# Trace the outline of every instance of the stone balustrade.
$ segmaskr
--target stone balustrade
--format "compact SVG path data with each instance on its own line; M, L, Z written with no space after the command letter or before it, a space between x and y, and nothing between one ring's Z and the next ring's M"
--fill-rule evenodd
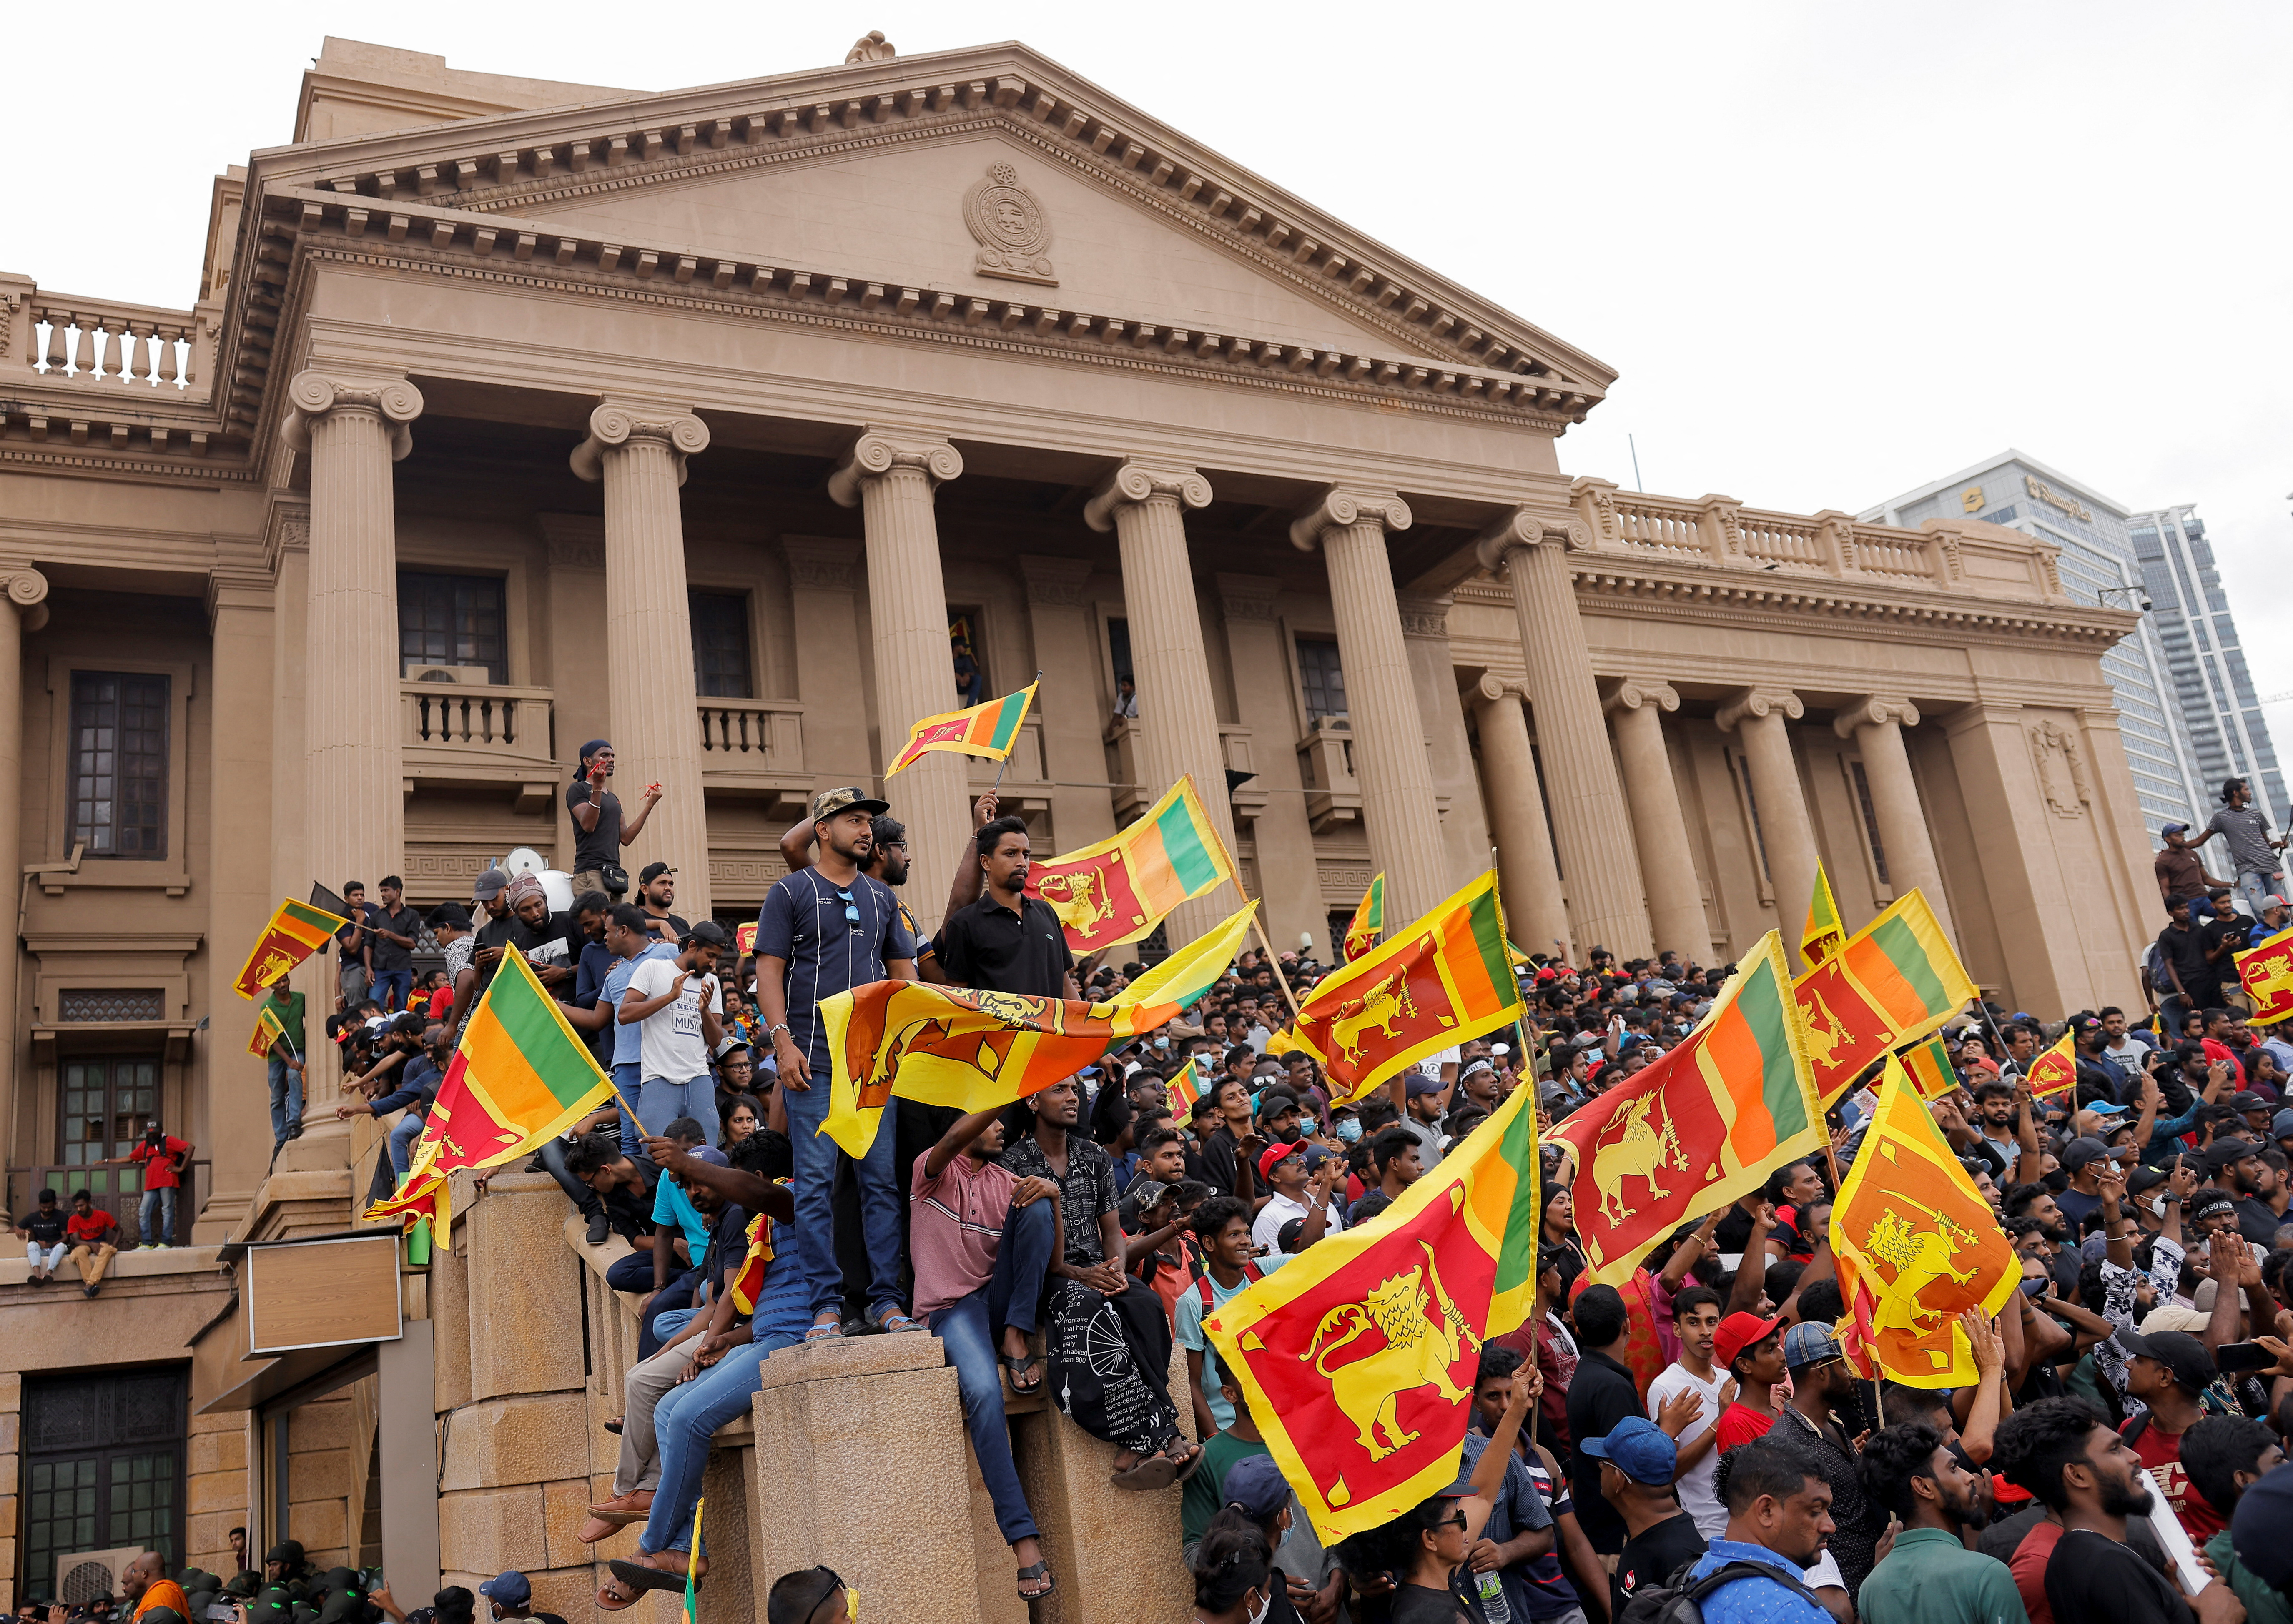
M554 691L548 688L501 685L475 685L411 680L400 682L402 769L405 779L441 786L520 785L522 796L537 797L545 804L558 789L559 765L551 756Z
M50 382L189 390L199 379L202 319L199 313L65 295L42 294L30 304L30 323L37 331L21 360Z
M706 790L721 795L769 799L794 816L806 802L813 782L806 767L803 703L791 700L701 697L696 699L700 732L700 761L702 783Z
M1323 834L1341 825L1359 820L1363 803L1360 783L1355 771L1352 733L1344 718L1317 718L1295 746L1309 820L1314 834Z

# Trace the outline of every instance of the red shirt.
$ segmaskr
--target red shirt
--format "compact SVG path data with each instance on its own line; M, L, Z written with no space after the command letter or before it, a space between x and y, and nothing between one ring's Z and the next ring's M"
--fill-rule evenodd
M2055 1624L2046 1589L2046 1572L2054 1550L2063 1531L2060 1524L2042 1520L2030 1530L2015 1551L2009 1566L2018 1590L2032 1624Z
M2179 1460L2184 1434L2165 1431L2153 1413L2131 1443L2196 1547L2202 1548L2208 1540L2228 1526L2225 1520L2200 1493L2188 1477ZM2130 1432L2135 1423L2129 1422L2124 1431Z
M172 1136L166 1136L161 1146L154 1147L146 1140L139 1140L130 1159L145 1166L144 1189L180 1188L180 1177L173 1160L174 1157L190 1150L188 1143Z
M1773 1426L1775 1417L1770 1414L1764 1414L1738 1402L1730 1404L1721 1416L1716 1427L1717 1437L1716 1447L1724 1452L1764 1435Z
M117 1229L117 1221L109 1212L98 1208L84 1218L76 1214L67 1219L67 1234L69 1240L94 1245L105 1243Z

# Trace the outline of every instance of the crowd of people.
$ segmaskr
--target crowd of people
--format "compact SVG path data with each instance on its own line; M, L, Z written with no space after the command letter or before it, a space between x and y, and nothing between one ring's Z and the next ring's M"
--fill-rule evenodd
M749 1405L770 1352L849 1336L935 1335L958 1376L966 1426L1025 1599L1057 1588L1012 1456L1006 1403L1048 1394L1070 1421L1108 1443L1118 1488L1181 1491L1180 1546L1204 1624L1288 1620L1649 1624L1688 1597L1706 1619L1930 1624L2257 1618L2293 1624L2293 1475L2275 1471L2293 1415L2292 1042L2246 1022L2228 954L2287 924L2281 873L2259 869L2241 818L2225 817L2241 878L2192 899L2187 829L2169 828L2159 873L2168 926L2141 969L2150 1006L2074 1012L2062 1022L1973 1005L1943 1032L1955 1076L1930 1110L2012 1245L2022 1280L2000 1314L1963 1319L1978 1378L1946 1391L1865 1380L1847 1362L1828 1215L1876 1106L1868 1079L1829 1113L1829 1151L1776 1170L1761 1191L1681 1226L1618 1284L1593 1284L1576 1232L1570 1160L1546 1146L1535 1306L1527 1323L1479 1348L1472 1426L1452 1486L1395 1522L1325 1547L1273 1461L1245 1393L1202 1329L1206 1314L1272 1269L1374 1217L1525 1086L1548 1124L1625 1085L1696 1028L1732 969L1682 956L1534 957L1519 970L1527 1020L1432 1056L1360 1101L1334 1103L1314 1056L1279 1040L1325 967L1306 954L1246 954L1182 1017L1008 1109L967 1115L895 1098L869 1153L855 1159L821 1133L831 1077L821 1000L887 976L1046 997L1108 997L1143 966L1074 959L1050 908L1023 890L1033 856L1025 824L982 797L936 933L927 938L901 897L912 867L904 828L863 789L826 791L781 842L790 869L765 900L750 953L722 925L675 914L675 870L654 862L628 896L620 848L637 829L609 792L611 746L594 740L568 796L584 836L572 908L554 913L538 877L481 875L471 901L426 916L447 964L426 1001L371 951L408 923L395 881L339 964L340 1007L328 1022L355 1096L339 1112L397 1112L388 1165L401 1173L461 1027L506 951L523 954L615 1082L618 1098L535 1157L587 1218L589 1242L630 1241L607 1278L635 1298L641 1329L611 1494L591 1507L583 1540L644 1524L597 1602L610 1612L684 1585L709 1436ZM773 1587L772 1621L841 1617L842 1580L823 1567ZM2078 1055L2073 1088L2036 1095L2030 1068L2067 1028ZM282 1143L299 1116L295 1064L272 1071ZM2151 1513L2152 1488L2194 1558L2181 1563Z

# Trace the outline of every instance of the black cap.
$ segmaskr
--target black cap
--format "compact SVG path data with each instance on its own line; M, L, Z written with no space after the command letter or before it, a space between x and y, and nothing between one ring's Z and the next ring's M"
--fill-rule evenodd
M685 934L684 941L722 948L731 945L733 938L724 926L712 919L704 919L695 924Z
M656 861L645 866L640 874L639 880L640 885L648 885L657 878L666 875L673 875L678 870L664 861Z
M2184 1331L2159 1331L2145 1335L2120 1329L2117 1339L2130 1355L2149 1357L2166 1366L2176 1382L2194 1394L2209 1386L2216 1378L2219 1370L2213 1356L2201 1341Z

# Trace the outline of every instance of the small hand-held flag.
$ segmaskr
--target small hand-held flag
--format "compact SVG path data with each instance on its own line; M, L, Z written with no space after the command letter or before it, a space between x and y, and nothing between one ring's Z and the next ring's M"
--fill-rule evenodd
M1938 1034L1899 1052L1899 1056L1923 1099L1932 1102L1960 1087L1960 1079L1944 1039Z
M252 1000L285 976L351 921L345 916L289 900L280 902L248 956L233 985L240 997Z
M1206 1057L1197 1054L1188 1058L1180 1070L1166 1083L1166 1095L1174 1121L1182 1125L1191 1121L1191 1114L1195 1103L1211 1091L1213 1082Z
M1043 900L1059 917L1070 950L1078 957L1146 936L1182 902L1205 894L1234 877L1233 860L1190 775L1184 775L1156 804L1131 825L1106 840L1032 866L1025 882L1025 894Z
M2074 1087L2077 1081L2077 1066L2074 1046L2075 1027L2065 1029L2058 1041L2033 1059L2024 1077L2033 1098L2045 1098L2062 1094Z
M1019 691L971 707L924 718L912 724L907 744L885 772L887 779L932 751L944 751L1001 761L1009 757L1038 688L1033 683Z
M1382 930L1385 876L1381 870L1371 881L1349 922L1345 935L1343 950L1345 958L1349 963L1373 949Z
M255 1057L268 1059L272 1045L286 1038L284 1026L276 1010L267 1003L259 1008L256 1024L248 1045L248 1053ZM294 1046L288 1043L290 1056Z
M1846 935L1825 867L1819 857L1807 918L1803 930L1801 943L1802 952L1811 967L1821 963L1842 947Z

